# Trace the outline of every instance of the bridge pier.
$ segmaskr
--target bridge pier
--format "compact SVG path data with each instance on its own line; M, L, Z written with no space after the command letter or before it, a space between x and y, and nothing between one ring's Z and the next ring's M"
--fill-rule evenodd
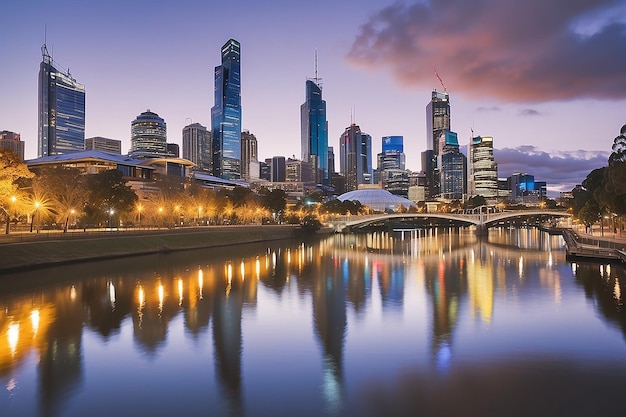
M481 236L487 236L488 234L488 228L486 225L482 224L477 224L476 227L476 235L480 237Z

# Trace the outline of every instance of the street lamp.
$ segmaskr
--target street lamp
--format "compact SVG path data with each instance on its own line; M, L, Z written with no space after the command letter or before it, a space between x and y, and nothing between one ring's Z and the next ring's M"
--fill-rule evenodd
M68 231L68 227L69 219L70 215L74 216L75 211L76 210L72 209L68 212L66 219L65 225L63 231L63 233L66 233Z
M109 229L112 230L112 217L114 213L114 209L112 208L110 209L109 210Z
M138 217L138 224L141 225L141 213L143 209L142 203L137 205Z
M35 211L31 219L31 223L30 230L31 234L33 231L33 225L38 212L38 209L40 205L40 203L39 201L35 201ZM38 234L39 232L39 225L38 223L37 232Z

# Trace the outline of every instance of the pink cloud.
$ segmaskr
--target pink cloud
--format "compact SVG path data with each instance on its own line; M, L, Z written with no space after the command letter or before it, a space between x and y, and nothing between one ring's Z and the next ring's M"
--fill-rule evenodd
M397 3L382 10L361 27L347 57L353 64L374 69L388 69L401 84L429 87L436 85L434 67L443 78L448 89L475 98L491 97L509 101L526 102L583 98L612 99L626 99L626 55L623 50L626 43L626 23L615 20L596 20L603 10L626 8L626 0L451 0L441 1L434 0L408 5ZM576 31L581 22L586 22L587 32L583 34Z

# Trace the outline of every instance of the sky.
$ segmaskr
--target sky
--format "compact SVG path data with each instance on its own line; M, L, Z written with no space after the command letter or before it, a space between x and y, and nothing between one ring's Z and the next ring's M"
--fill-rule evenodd
M180 0L176 1L120 0L97 1L71 0L0 1L0 130L19 132L25 144L25 159L37 158L37 82L42 46L45 42L55 61L86 88L86 137L101 136L121 140L123 154L130 148L130 122L149 108L166 120L168 141L182 145L182 127L194 121L210 127L210 109L214 104L214 67L220 64L220 47L231 37L241 42L242 127L257 136L260 160L277 155L300 158L300 107L305 98L305 81L315 75L315 50L327 111L330 144L338 157L339 137L353 121L372 137L374 162L384 136L403 135L408 170L421 170L421 152L426 149L426 108L433 90L449 91L451 107L451 130L457 132L461 146L467 145L472 136L493 136L499 178L505 178L515 172L527 172L548 183L549 194L572 190L592 170L606 165L614 139L626 121L626 0L432 0L414 1L372 0L319 0L312 2L293 0Z

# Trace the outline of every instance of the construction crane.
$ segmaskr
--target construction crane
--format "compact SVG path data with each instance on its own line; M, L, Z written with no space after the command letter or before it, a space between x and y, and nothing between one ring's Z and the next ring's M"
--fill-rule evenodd
M434 66L434 71L437 78L441 84L443 88L445 93L448 93L444 83L442 79L437 71L435 67Z

